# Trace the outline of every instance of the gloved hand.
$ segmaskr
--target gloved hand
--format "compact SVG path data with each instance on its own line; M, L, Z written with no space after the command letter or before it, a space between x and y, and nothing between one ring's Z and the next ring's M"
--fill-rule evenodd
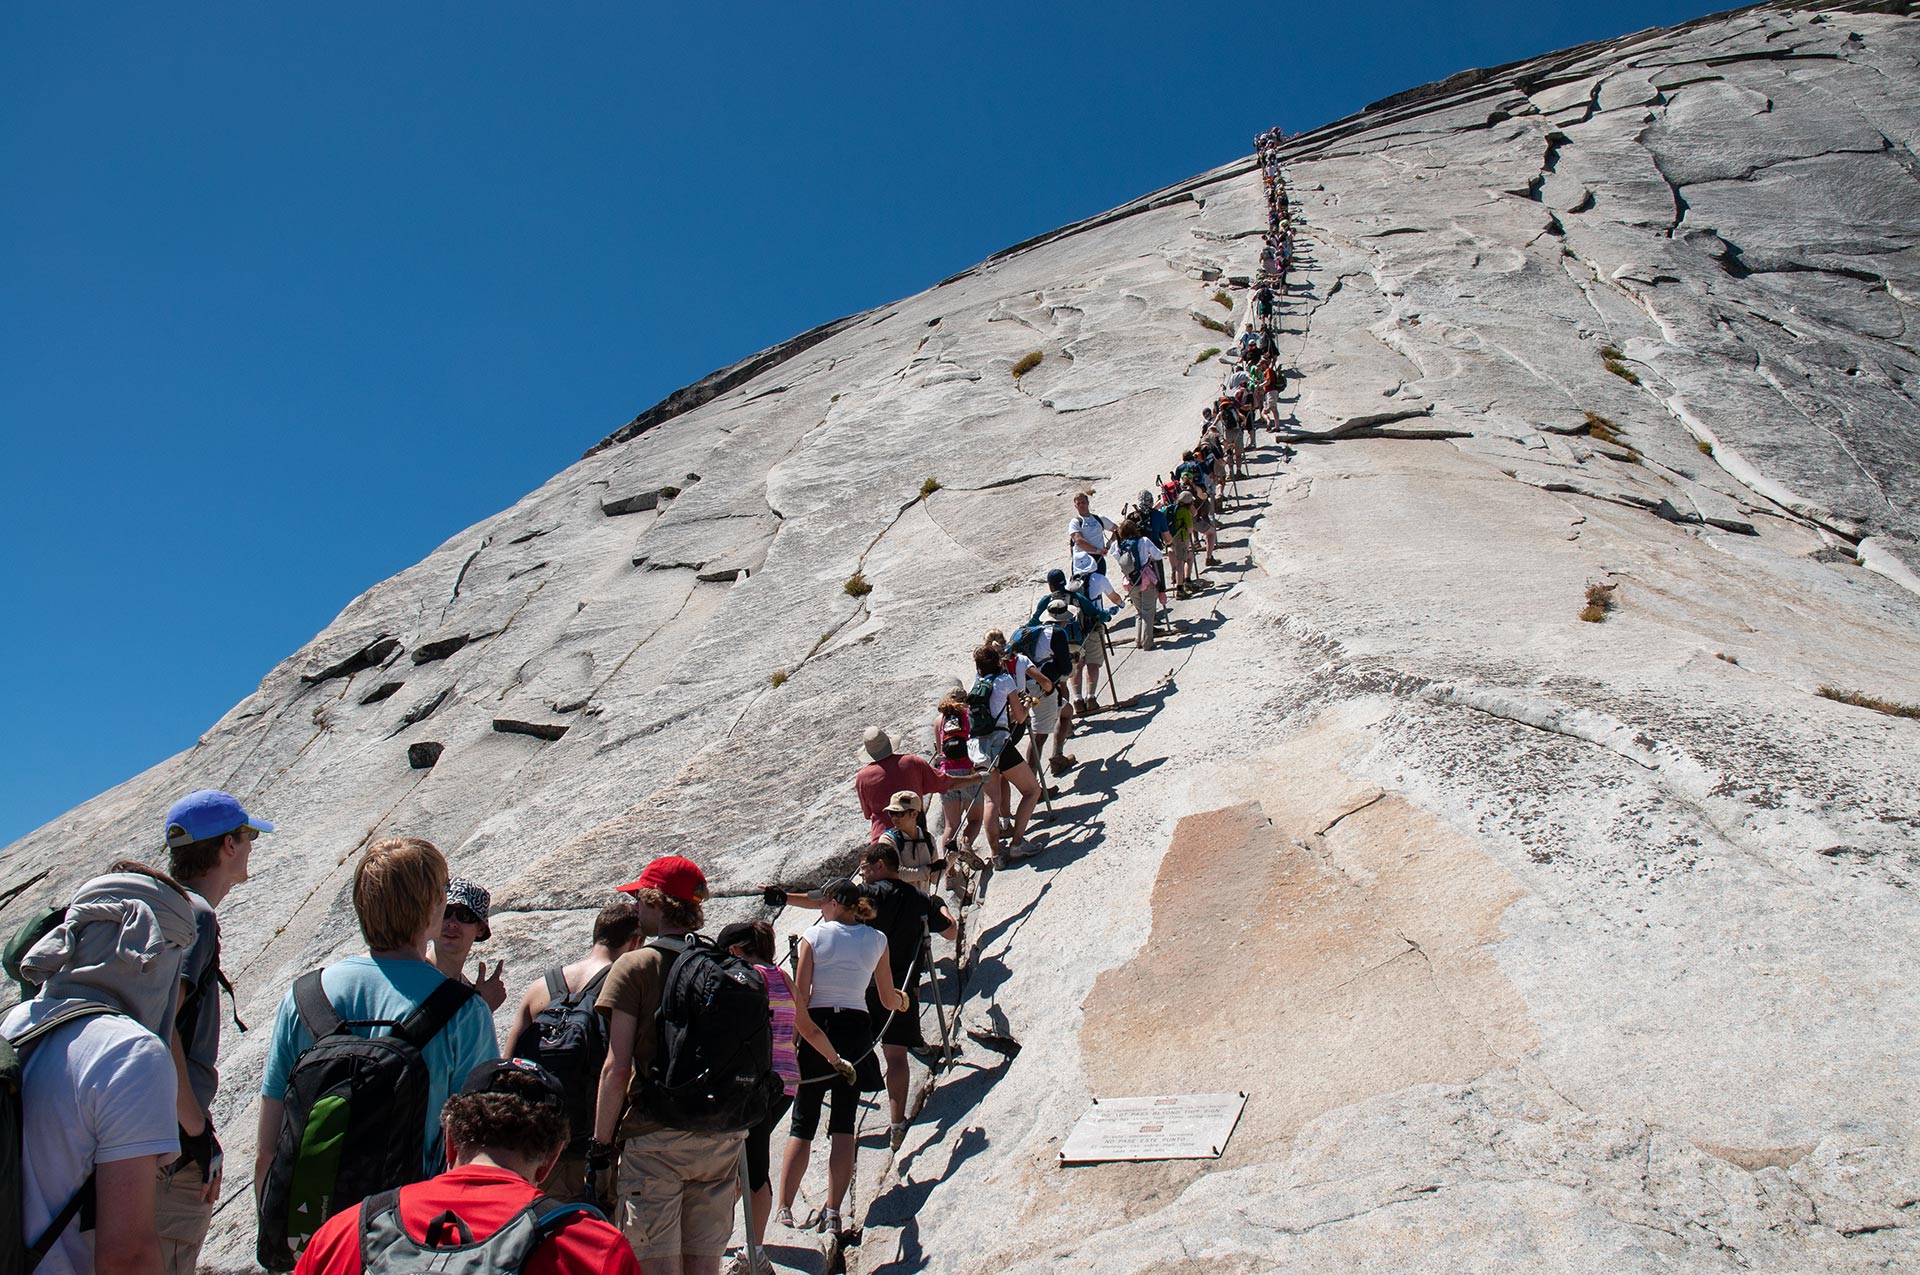
M928 871L932 874L937 875L945 870L948 865L948 861L944 856L933 860L927 865Z
M769 885L763 888L762 897L764 905L771 907L780 907L785 905L787 901L786 891L777 885Z
M857 1085L858 1074L854 1064L843 1059L835 1059L832 1064L834 1070L844 1082L850 1085Z
M606 1214L611 1207L616 1149L610 1144L590 1139L587 1145L583 1195L586 1201L592 1203Z
M198 1135L188 1134L182 1128L179 1132L181 1154L176 1166L192 1163L199 1165L205 1180L211 1182L219 1172L223 1162L223 1152L209 1121Z

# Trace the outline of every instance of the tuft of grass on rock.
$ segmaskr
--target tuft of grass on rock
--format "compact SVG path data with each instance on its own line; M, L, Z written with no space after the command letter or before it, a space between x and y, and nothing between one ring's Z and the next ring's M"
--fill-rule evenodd
M1703 454L1710 457L1714 456L1714 448L1713 444L1704 440L1696 440L1696 446L1698 451Z
M1022 357L1013 365L1011 370L1012 376L1016 379L1020 378L1041 364L1044 358L1043 351L1035 350Z
M1589 582L1585 592L1586 604L1579 614L1579 619L1586 622L1597 623L1603 622L1614 607L1614 593L1618 585Z
M1193 316L1204 327L1223 334L1231 334L1231 329L1227 323L1204 315L1197 314Z
M1739 666L1739 661L1736 657L1723 652L1715 652L1715 658L1735 666Z
M1642 383L1637 374L1625 365L1623 352L1616 347L1608 345L1602 347L1600 353L1606 370L1636 386Z
M1910 719L1920 719L1920 705L1904 704L1868 695L1856 690L1845 689L1829 685L1821 685L1816 692L1819 696L1841 703L1873 710L1887 715Z
M929 476L924 481L920 490L920 497L924 500L942 488L936 477Z
M789 676L785 670L776 670L769 676L769 683L772 688L779 688L788 680Z
M1620 446L1625 446L1619 437L1615 424L1608 418L1588 410L1585 414L1585 432L1591 437L1600 441Z
M866 596L872 592L872 586L861 571L856 571L843 585L844 592L850 596L857 598Z
M1220 353L1220 347L1208 347L1197 355L1193 361L1194 366L1204 362Z
M841 393L834 393L830 399L830 403L837 403L841 397Z
M676 486L668 485L659 489L659 495L661 499L671 500L675 498L680 494L682 489Z
M1233 310L1234 302L1230 295L1223 290L1216 290L1212 297L1213 301L1229 311Z

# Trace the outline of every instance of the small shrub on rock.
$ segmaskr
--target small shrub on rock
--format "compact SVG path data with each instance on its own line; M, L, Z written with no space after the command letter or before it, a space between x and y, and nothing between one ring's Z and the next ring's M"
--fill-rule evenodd
M1230 295L1223 290L1216 290L1211 300L1230 311L1234 308L1234 302Z
M872 586L861 571L856 571L843 585L844 592L851 596L857 598L863 597L871 593Z
M1209 347L1199 353L1193 361L1193 365L1196 366L1221 353L1220 347Z
M1197 314L1193 317L1204 327L1223 334L1230 334L1231 330L1228 324L1209 316Z
M920 490L920 496L924 500L942 488L936 477L929 476L925 480Z
M1595 623L1603 622L1614 607L1614 593L1618 586L1614 584L1594 583L1589 582L1585 592L1586 604L1579 614L1579 619L1586 622Z
M784 684L788 679L788 673L784 670L777 670L769 676L769 683L772 688L778 688Z
M1041 364L1044 358L1044 352L1037 350L1029 353L1018 360L1013 366L1011 370L1013 377L1017 379L1023 376Z

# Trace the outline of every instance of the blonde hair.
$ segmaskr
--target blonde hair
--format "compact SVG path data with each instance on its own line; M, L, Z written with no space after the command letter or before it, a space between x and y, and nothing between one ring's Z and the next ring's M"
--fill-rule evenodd
M371 949L376 951L407 947L431 924L435 911L445 905L449 869L443 855L431 842L415 837L386 837L367 849L356 868L353 889L354 905L362 934Z
M999 648L1004 649L1007 641L1004 631L998 628L988 630L984 639L985 644Z

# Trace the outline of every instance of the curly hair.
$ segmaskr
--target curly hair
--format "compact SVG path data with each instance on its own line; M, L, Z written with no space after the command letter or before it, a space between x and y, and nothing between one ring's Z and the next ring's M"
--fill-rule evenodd
M633 896L638 903L658 909L665 923L670 927L691 932L701 929L704 925L704 908L700 902L679 900L654 887L645 887L633 891Z
M482 1149L507 1152L533 1160L542 1160L566 1144L572 1135L566 1111L549 1103L531 1100L514 1093L498 1091L447 1097L442 1109L442 1123L447 1143L466 1151Z

